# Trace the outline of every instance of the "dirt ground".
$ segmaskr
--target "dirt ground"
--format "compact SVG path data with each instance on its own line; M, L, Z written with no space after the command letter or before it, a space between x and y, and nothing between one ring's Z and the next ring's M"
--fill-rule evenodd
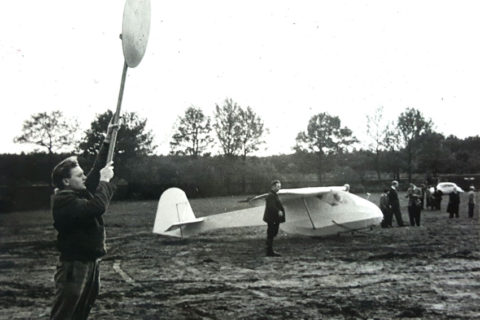
M460 219L449 219L445 210L447 199L443 201L441 211L422 211L422 226L385 229L377 228L359 233L320 238L308 238L280 233L273 245L283 256L273 258L264 256L265 227L227 229L203 234L193 239L181 240L166 239L151 233L153 225L156 202L117 202L112 204L106 216L109 252L101 264L102 289L91 314L91 319L413 319L480 319L480 263L478 210L473 220L466 217L466 196L462 195ZM54 245L55 234L49 210L34 211L0 214L0 319L48 319L54 286L53 277L57 256ZM192 201L192 208L201 215L222 211L226 203L235 203L233 198ZM404 198L401 193L403 218L408 221ZM377 204L378 194L371 199Z

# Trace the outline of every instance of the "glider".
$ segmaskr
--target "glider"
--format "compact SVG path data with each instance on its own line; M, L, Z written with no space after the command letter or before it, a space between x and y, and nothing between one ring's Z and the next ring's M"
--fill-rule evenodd
M282 189L277 192L286 211L286 222L280 224L280 228L287 233L314 237L332 235L372 227L379 224L383 217L379 208L372 202L348 192L348 186L341 187L318 187L287 189ZM161 195L157 209L153 232L160 235L186 238L207 231L224 228L244 227L265 225L263 218L264 206L257 202L264 199L268 194L260 195L247 200L253 207L199 218L196 217L184 192L177 188L170 188Z

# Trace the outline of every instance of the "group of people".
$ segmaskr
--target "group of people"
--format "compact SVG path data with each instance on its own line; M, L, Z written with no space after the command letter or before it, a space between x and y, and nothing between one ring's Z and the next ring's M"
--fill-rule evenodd
M435 188L434 192L429 191L425 192L424 188L420 188L411 182L405 196L408 198L408 211L409 221L411 226L420 226L421 213L424 208L425 195L427 199L427 207L431 206L440 209L440 205L443 193ZM394 216L399 227L404 226L400 209L398 194L399 181L393 180L390 189L384 189L380 199L379 206L383 214L384 218L381 224L382 228L391 228ZM458 218L459 214L460 196L458 191L455 187L449 195L449 201L447 207L447 211L449 214L449 218ZM475 190L474 186L470 186L468 194L468 217L473 218L476 203Z
M436 188L436 186L429 186L427 187L422 189L425 195L426 203L426 208L428 208L431 210L441 210L441 204L443 196L443 195L442 191Z
M459 218L460 195L456 187L449 195L449 201L447 207L447 211L449 214L449 218ZM475 190L474 186L470 186L467 196L468 196L468 217L473 219L476 202Z

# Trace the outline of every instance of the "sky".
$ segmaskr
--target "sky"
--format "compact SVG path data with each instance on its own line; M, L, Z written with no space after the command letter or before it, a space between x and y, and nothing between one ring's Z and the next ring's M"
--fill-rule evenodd
M147 120L147 127L154 134L158 154L167 154L177 119L191 106L200 108L211 117L216 106L229 97L243 107L251 107L263 120L269 131L257 155L291 154L298 132L305 130L312 115L324 112L340 117L343 126L350 128L363 145L367 145L366 116L383 106L385 120L394 121L408 107L418 109L433 122L438 132L463 138L479 134L478 119L480 99L480 25L478 1L284 1L280 0L242 1L214 0L196 1L184 0L168 1L152 0L150 36L145 55L139 66L128 69L122 106L122 111L136 112ZM61 110L67 118L79 121L81 130L86 130L97 115L116 107L124 58L120 38L124 1L17 0L0 2L0 27L3 32L0 38L0 102L3 112L0 118L0 153L32 152L33 146L13 143L14 137L20 135L23 122L35 113Z

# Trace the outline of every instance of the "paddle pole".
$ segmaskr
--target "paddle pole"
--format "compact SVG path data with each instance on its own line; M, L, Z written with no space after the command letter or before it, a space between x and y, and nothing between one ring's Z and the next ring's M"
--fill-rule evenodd
M126 78L127 70L128 70L128 66L126 61L124 61L123 70L121 80L120 88L118 97L116 110L113 119L112 124L119 124L119 121L122 101ZM107 157L107 163L108 163L113 160L113 158L115 147L118 129L118 127L114 129L113 129Z

